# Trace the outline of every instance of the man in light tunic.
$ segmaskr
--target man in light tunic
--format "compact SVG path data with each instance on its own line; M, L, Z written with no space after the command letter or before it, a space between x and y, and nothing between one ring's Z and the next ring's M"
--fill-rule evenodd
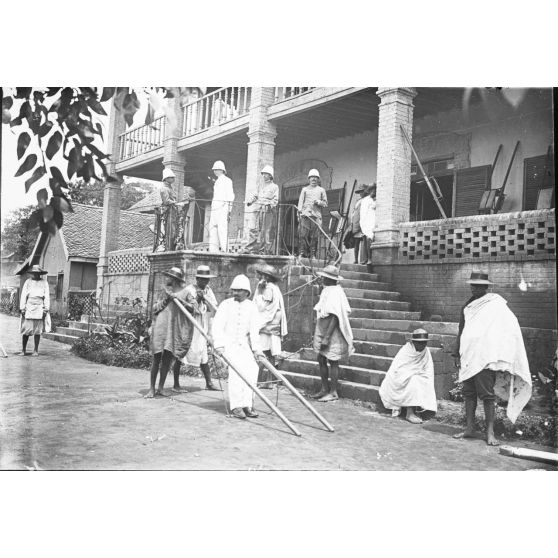
M48 281L43 280L40 276L48 274L37 265L34 265L27 272L32 276L24 282L20 298L20 304L21 322L20 331L22 335L22 351L17 355L25 356L28 342L30 336L34 336L34 349L31 356L35 357L39 356L39 349L40 337L45 327L45 319L49 311L50 301Z
M281 339L287 335L287 321L283 296L276 282L280 280L280 274L270 265L256 267L259 280L253 299L256 304L260 318L260 325L259 336L261 349L271 364L275 366L275 358L281 354ZM267 389L272 387L273 375L261 365L258 380L258 387Z
M412 333L411 340L400 349L394 359L380 387L379 394L385 407L392 410L392 416L399 416L402 408L406 408L406 420L415 424L422 423L422 419L416 415L415 408L436 412L437 406L434 384L434 369L431 354L427 347L428 339L428 333L423 329L417 329Z
M459 371L458 381L463 383L463 396L465 401L466 421L466 428L464 432L455 436L459 438L470 438L475 436L475 415L478 397L483 401L486 427L486 440L488 445L498 445L494 432L495 404L496 396L507 401L507 416L513 424L532 395L532 383L525 348L520 327L516 317L508 307L505 299L496 293L487 292L491 284L487 272L473 271L467 283L471 285L472 296L463 307L454 354L455 364Z
M210 320L211 314L215 313L218 305L215 295L209 284L211 279L217 276L212 275L208 266L200 265L195 272L196 284L189 284L184 291L187 302L193 307L193 316L206 334L210 333ZM201 368L206 384L206 390L222 391L213 384L209 365L207 339L194 327L192 342L188 352L183 360L187 364ZM179 375L181 360L177 359L174 366L174 391L182 391L179 382Z
M260 317L255 303L247 298L252 294L249 279L243 274L235 276L230 288L234 297L225 300L218 307L213 324L213 335L215 348L222 352L243 375L251 385L256 386L259 367L257 361L264 357L260 347L259 334ZM228 391L232 416L239 419L252 418L257 418L258 414L253 410L253 392L231 367L229 369Z
M319 184L320 180L320 175L317 169L311 169L308 174L309 184L302 189L299 199L298 206L298 211L300 216L299 227L299 253L301 257L315 257L317 251L319 230L317 224L321 225L322 221L322 217L321 208L327 207L328 203L326 192Z
M213 166L212 169L216 178L214 185L214 192L209 223L209 250L213 252L220 251L227 251L228 243L228 225L233 202L235 198L232 180L226 176L226 169L223 161L216 161Z
M360 224L361 230L364 236L361 246L361 262L366 264L369 273L373 272L372 263L372 244L374 239L376 224L376 184L371 184L366 190L368 195L363 198L360 205Z
M319 364L321 380L321 390L311 397L321 402L334 401L338 399L337 387L339 374L339 361L350 356L354 352L352 332L349 321L349 316L351 309L342 287L338 284L342 279L336 266L328 265L321 271L316 273L323 278L324 287L315 308L317 317L312 348L318 353L317 359Z
M254 227L250 230L248 243L244 249L245 252L252 253L256 253L271 254L273 242L272 234L276 231L277 206L279 202L279 186L273 182L274 170L270 165L265 165L261 172L264 182L263 186L255 193L252 195L247 203L248 207L254 205L255 209L255 216Z

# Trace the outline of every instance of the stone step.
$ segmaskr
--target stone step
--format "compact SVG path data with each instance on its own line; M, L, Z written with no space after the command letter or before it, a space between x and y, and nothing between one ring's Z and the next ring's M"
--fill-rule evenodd
M352 297L348 297L349 304L353 310L358 309L390 310L401 311L411 311L411 302L406 302L387 300L377 300Z
M374 355L394 358L398 352L405 343L394 343L374 342L354 340L354 348L356 353L367 355ZM433 357L441 350L439 347L434 347L429 345L429 349Z
M389 291L391 285L389 283L373 281L369 280L364 280L344 279L341 283L343 289L361 289L375 291Z
M434 322L404 319L375 319L355 318L353 323L353 318L351 318L351 324L352 328L361 329L369 329L395 331L407 332L411 332L416 329L423 328L430 334L449 335L456 336L458 332L458 324L451 322Z
M353 320L364 319L381 319L404 320L419 320L421 316L421 312L417 312L393 310L380 310L356 308L358 309L353 309L350 315L352 326L353 324ZM354 327L361 327L359 324Z
M344 279L344 281L349 280L375 281L373 282L379 281L379 275L375 273L362 272L352 271L341 269L341 275Z
M389 357L370 354L363 354L355 353L349 357L346 368L350 369L355 368L366 370L367 372L371 370L386 372L393 361L393 357ZM311 348L304 348L300 353L300 358L305 361L316 362L317 358L316 352ZM359 381L358 379L345 377L343 378L353 381Z
M72 344L80 338L77 336L69 335L56 332L51 333L44 333L43 336L46 339L63 343L68 344Z
M400 331L396 331L385 329L366 329L352 328L353 334L355 341L368 342L378 342L382 343L395 344L400 346L406 343L410 338L410 332ZM449 349L452 350L455 343L456 335L443 335L430 333L429 338L429 347Z
M87 329L76 328L70 327L57 327L56 332L57 333L70 336L77 337L84 337L88 335ZM95 328L92 328L92 332L93 330Z
M88 331L89 328L93 332L97 327L106 325L110 325L99 322L94 322L92 321L89 325L87 322L79 321L69 321L69 327L74 329L78 329Z
M339 380L338 385L338 393L340 397L374 403L379 402L379 387L375 385L367 385L343 380ZM289 371L285 371L284 374L291 383L298 389L302 389L311 393L316 392L320 389L321 383L319 376L302 374ZM316 407L319 412L321 407ZM318 406L323 404L315 403Z
M356 272L367 273L368 269L366 265L362 264L361 264L342 263L340 268L341 270L341 274L346 270Z
M392 300L396 301L400 300L401 294L398 292L383 290L371 290L351 288L344 288L345 293L348 298L358 298L374 300Z

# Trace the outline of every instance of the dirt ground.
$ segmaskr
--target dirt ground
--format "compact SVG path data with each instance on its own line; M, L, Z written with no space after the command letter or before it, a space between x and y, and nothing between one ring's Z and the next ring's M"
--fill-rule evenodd
M45 340L41 341L40 357L16 357L20 342L16 318L0 315L1 342L10 357L0 360L0 469L97 470L155 469L180 470L517 470L552 468L538 463L501 456L496 448L489 447L481 440L464 441L451 438L457 428L431 422L418 426L374 412L346 400L316 406L336 430L331 434L285 389L279 391L279 407L303 434L298 438L260 401L255 401L260 418L242 421L226 417L222 393L204 391L202 379L181 377L187 393L176 395L169 390L173 380L167 379L166 396L150 400L142 398L147 390L149 372L94 364L71 354L68 346Z

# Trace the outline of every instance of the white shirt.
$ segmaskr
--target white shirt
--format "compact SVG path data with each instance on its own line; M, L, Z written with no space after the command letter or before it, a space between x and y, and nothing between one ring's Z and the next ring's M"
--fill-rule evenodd
M227 207L229 202L233 202L235 198L232 180L225 175L220 175L214 183L214 193L211 208L213 210L218 210Z
M218 308L213 323L213 330L214 344L218 348L237 346L251 346L252 352L261 351L259 337L260 319L256 304L252 301L247 299L240 303L234 300L234 298L229 298L222 302Z
M35 297L43 298L43 306L40 310L36 309L32 317L35 319L41 319L43 311L49 311L50 302L49 291L49 286L46 280L42 279L37 281L30 278L24 284L20 298L20 310L22 311L26 309L28 298Z

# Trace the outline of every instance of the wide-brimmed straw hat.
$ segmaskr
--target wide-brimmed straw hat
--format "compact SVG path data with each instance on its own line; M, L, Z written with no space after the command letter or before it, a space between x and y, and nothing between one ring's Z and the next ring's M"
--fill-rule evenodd
M28 269L27 273L32 274L36 273L42 275L47 274L48 272L44 270L38 265L33 265L32 267Z
M339 270L336 266L332 265L328 265L322 270L317 272L317 276L325 277L336 281L340 281L344 279L339 274Z
M173 267L168 271L163 272L164 275L171 277L185 283L185 279L183 270L178 267Z
M427 341L429 340L429 336L427 331L421 328L420 328L413 331L411 336L411 340L414 341Z
M255 270L260 273L276 280L276 281L280 281L281 280L281 276L278 272L273 266L266 264L264 265L259 265L255 267Z
M359 193L363 191L367 188L367 185L363 184L358 184L355 190L355 193Z
M203 265L201 265L197 267L197 268L195 277L200 278L209 278L209 279L217 277L216 275L211 274L211 270L210 270L209 266Z
M472 271L470 277L471 278L465 282L469 284L490 285L494 284L488 278L488 273L480 271Z

